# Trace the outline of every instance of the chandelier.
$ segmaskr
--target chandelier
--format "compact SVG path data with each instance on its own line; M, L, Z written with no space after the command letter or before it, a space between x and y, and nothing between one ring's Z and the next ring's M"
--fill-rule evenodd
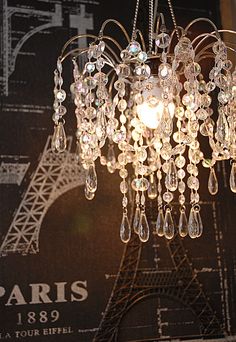
M150 234L145 209L147 198L156 199L158 212L156 224L156 234L171 239L177 231L181 237L189 236L193 239L202 235L203 227L200 213L199 180L199 166L209 168L208 190L214 196L218 190L218 183L214 166L217 161L231 160L230 187L235 194L236 189L236 71L232 69L232 63L227 56L228 50L235 50L222 40L221 34L225 32L236 34L228 30L218 30L213 22L206 18L195 19L184 28L177 26L172 4L167 0L174 26L172 33L167 32L163 14L157 12L157 2L149 0L149 42L147 47L142 32L136 27L139 8L139 0L137 0L131 37L118 21L110 19L103 23L97 36L90 34L76 36L67 41L63 48L54 73L54 132L52 140L52 150L58 153L66 151L66 136L64 128L66 109L63 103L67 95L63 88L62 63L70 56L72 63L74 80L70 87L74 103L77 123L76 134L78 159L86 171L85 196L89 201L94 198L97 187L97 177L95 164L99 161L111 173L118 172L121 179L120 188L123 214L120 229L121 241L128 243L133 229L143 243L147 241ZM104 32L109 24L117 27L128 42L122 48L118 41ZM204 21L208 23L212 31L203 33L191 39L190 28ZM134 193L134 213L132 221L128 214L130 188ZM172 209L175 202L180 208L177 229L174 224ZM86 37L90 42L87 48L75 48L73 44ZM204 79L201 65L204 60L212 64ZM186 203L190 204L188 211Z

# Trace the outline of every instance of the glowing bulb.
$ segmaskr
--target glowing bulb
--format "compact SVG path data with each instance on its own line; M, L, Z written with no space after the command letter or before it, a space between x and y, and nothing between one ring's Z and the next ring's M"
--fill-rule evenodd
M160 123L164 108L162 101L157 102L157 103L158 104L154 105L149 101L144 101L142 104L137 106L137 113L139 118L143 124L149 128L154 129L156 129ZM154 103L153 99L152 100Z
M160 100L158 101L155 97L151 97L140 105L137 106L137 113L140 120L143 124L149 128L154 129L156 129L159 125L161 121L164 109L164 103ZM168 110L172 118L174 117L175 107L174 103L170 102L168 105ZM154 102L156 103L154 106Z

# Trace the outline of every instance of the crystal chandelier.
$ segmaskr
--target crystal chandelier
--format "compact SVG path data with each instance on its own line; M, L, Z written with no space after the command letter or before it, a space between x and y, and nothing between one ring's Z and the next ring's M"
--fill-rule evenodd
M75 106L75 113L77 121L76 135L78 156L81 164L86 171L85 196L89 201L94 198L97 187L97 177L95 165L98 161L112 173L117 170L121 179L120 186L123 213L120 231L121 241L128 243L132 230L139 235L140 240L144 242L149 239L149 227L145 211L145 204L147 197L157 200L158 211L156 229L158 235L171 239L177 231L181 237L188 235L192 238L201 236L203 228L200 212L199 183L198 175L200 165L209 169L208 190L214 196L218 190L218 183L214 167L216 161L232 159L232 167L229 181L232 192L236 191L236 70L232 71L232 63L227 56L227 52L234 49L224 42L221 37L223 32L236 33L228 30L218 30L213 22L206 18L195 19L184 28L177 26L171 2L168 2L174 26L172 33L167 33L163 14L157 13L155 0L149 0L149 43L147 48L141 31L136 27L139 7L139 0L136 5L131 38L123 27L117 20L109 19L103 23L98 36L90 34L76 36L66 42L58 59L54 77L55 86L54 91L55 96L53 120L55 125L51 148L56 152L64 152L66 148L66 137L64 128L66 109L63 103L67 95L63 87L62 62L70 56L72 63L74 80L70 88ZM116 25L128 43L122 48L118 41L104 32L109 24ZM207 22L212 30L201 34L190 40L190 29L203 21ZM128 213L130 187L134 192L134 215L131 223ZM177 230L173 223L172 208L174 203L178 202L180 212ZM87 48L69 48L76 42L86 37L90 42ZM201 72L203 59L209 61L211 69L204 77ZM190 211L186 209L186 202L190 203ZM208 153L206 157L204 149L207 145ZM81 56L85 62L81 64Z

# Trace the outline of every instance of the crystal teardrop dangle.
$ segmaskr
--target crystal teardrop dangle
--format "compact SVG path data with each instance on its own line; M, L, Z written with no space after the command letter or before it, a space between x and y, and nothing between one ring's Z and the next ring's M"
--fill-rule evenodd
M107 168L110 173L114 173L116 168L116 159L115 155L114 148L113 144L109 144L108 148L107 157Z
M230 175L230 187L232 192L236 193L236 163L235 160L232 164Z
M169 162L168 169L165 180L165 184L167 189L171 191L175 191L177 189L178 185L178 180L177 171L175 163L173 159L172 158Z
M174 224L170 208L167 208L165 215L164 223L163 227L164 235L167 239L172 239L174 236Z
M140 241L144 242L148 241L150 232L149 231L149 226L145 212L146 211L142 211L140 217L139 227L138 229Z
M93 192L91 192L89 191L87 186L86 185L84 190L85 192L85 197L87 200L91 200L95 197L95 193Z
M88 191L94 193L96 191L97 187L97 176L94 163L92 164L90 164L90 165L87 172L86 181L85 179L86 186L88 190Z
M149 198L151 199L155 199L157 196L157 186L156 181L153 174L151 174L150 177L149 182L149 186L147 192Z
M192 207L190 211L190 212L188 223L188 231L189 235L192 239L196 238L199 234L199 224L194 207Z
M127 214L126 212L123 212L122 223L121 221L120 232L120 237L122 242L127 243L129 242L131 235L131 229Z
M179 223L178 226L179 234L181 237L185 237L188 233L188 224L185 210L183 207L180 211Z
M197 236L198 237L200 237L202 235L203 231L203 225L200 213L200 210L196 210L196 217L198 222L199 228L199 232Z
M208 189L211 195L213 195L217 194L218 190L218 182L214 168L212 168L214 167L210 168L210 172L208 182Z
M137 206L135 210L135 213L133 221L133 229L136 234L139 234L139 228L140 216L141 212L139 206Z
M54 133L52 139L52 150L55 151L62 153L63 152L66 150L67 141L66 140L66 136L63 123L62 122L58 122L60 123L54 127Z
M159 209L159 210L156 223L156 231L158 236L162 237L164 234L163 228L164 224L164 218L163 209Z

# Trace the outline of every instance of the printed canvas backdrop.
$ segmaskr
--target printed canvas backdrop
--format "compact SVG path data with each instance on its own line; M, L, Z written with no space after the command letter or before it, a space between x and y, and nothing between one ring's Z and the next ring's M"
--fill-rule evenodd
M134 6L134 1L92 1L1 0L1 48L0 63L1 104L0 127L0 223L1 247L0 270L0 340L16 341L20 339L42 341L91 341L102 318L117 275L124 247L119 238L119 227L121 219L121 197L118 192L119 176L108 174L106 170L98 168L99 187L95 199L91 202L85 200L83 190L84 179L74 158L75 145L73 141L67 159L61 164L50 154L48 137L52 134L53 72L61 47L68 38L78 33L97 32L105 19L114 17L124 23L130 33ZM227 163L223 169L218 168L221 194L213 199L203 190L204 203L202 211L205 231L203 237L196 241L185 239L184 244L195 271L225 331L233 335L236 329L235 304L235 243L234 214L235 197L225 188L229 167ZM160 296L141 301L134 305L123 318L118 336L119 341L144 340L150 338L164 338L168 336L200 336L199 322L189 309L172 299ZM143 248L139 268L149 274L150 270L169 270L171 266L171 256L164 240L153 237ZM176 14L182 25L199 16L207 16L219 21L218 2L203 1L193 4L186 1L176 1ZM72 106L69 105L66 128L69 139L72 139L74 123ZM206 190L207 172L200 175ZM148 10L144 3L141 10L143 16ZM161 5L164 12L169 13L163 0ZM64 67L68 72L71 67L67 62ZM141 15L140 24L146 27ZM67 87L71 80L65 80Z

